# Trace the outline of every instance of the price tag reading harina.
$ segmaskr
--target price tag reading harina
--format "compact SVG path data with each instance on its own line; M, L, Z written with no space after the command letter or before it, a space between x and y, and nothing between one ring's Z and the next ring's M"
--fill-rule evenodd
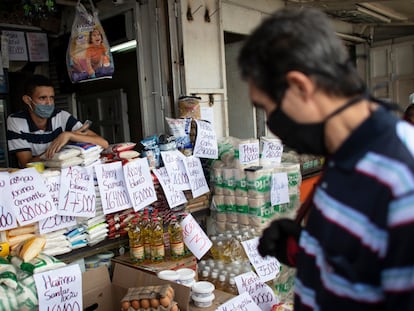
M65 267L39 273L35 273L33 276L35 281L39 303L39 311L45 311L64 310L79 311L83 311L82 292L82 276L80 268L78 264L70 265Z
M162 159L171 181L172 185L178 190L189 190L190 188L189 180L183 161L185 157L179 150L175 150L173 151L162 151L161 154Z
M56 208L52 198L47 189L41 176L35 168L25 168L27 169L22 169L10 174L10 182L12 198L12 207L15 211L18 222L22 226L36 222L56 214Z
M200 196L210 191L209 189L200 160L199 158L192 156L188 156L184 161L185 166L186 168L190 183L192 193L192 197L195 198Z
M255 142L257 143L252 143L240 144L239 147L239 160L241 165L246 165L256 163L259 161L260 153L259 142Z
M8 172L0 172L0 194L1 192L0 201L0 231L11 229L17 227L16 217L13 210L12 205L12 195L10 189L10 177Z
M243 241L242 242L243 247L251 263L254 267L257 274L263 283L274 279L279 272L280 268L280 264L276 258L268 256L264 258L259 254L257 249L259 242L259 238L254 238L254 239Z
M148 163L148 160L145 158L141 158L127 163L123 166L124 176L127 188L132 205L135 211L138 211L156 201L157 197L155 190Z
M236 276L235 280L239 293L247 292L255 303L259 306L260 310L266 311L270 311L273 305L278 303L279 301L275 295L271 287L261 281L257 274L252 271Z
M60 180L61 186L59 197L59 203L58 214L62 215L80 217L86 217L90 218L95 216L96 210L96 196L93 178L93 167L87 167L73 166L61 169L61 176Z
M271 205L274 206L280 204L288 203L290 200L289 196L289 192L288 177L286 172L282 172L280 173L276 173L272 174L271 187Z
M161 167L161 168L152 170L158 179L163 190L170 208L173 208L187 202L187 200L183 192L183 191L175 189L170 180L169 176L165 167Z
M94 166L99 188L100 196L101 196L103 212L105 215L130 208L131 204L126 186L122 165L122 161L111 162L113 163L102 164L98 164Z
M60 229L67 228L73 226L77 224L76 217L70 216L55 215L39 221L39 233L43 234L55 231ZM49 176L44 178L45 185L50 193L57 210L59 203L60 181L60 176Z
M199 259L203 257L206 252L210 249L212 245L211 241L191 214L188 214L181 222L180 224L183 230L184 241L189 250Z
M262 311L259 307L253 300L247 292L245 292L227 301L216 309L216 311Z
M194 148L193 153L194 156L201 158L218 159L218 145L216 136L215 131L213 126L210 122L202 120L195 120L197 127L197 134Z

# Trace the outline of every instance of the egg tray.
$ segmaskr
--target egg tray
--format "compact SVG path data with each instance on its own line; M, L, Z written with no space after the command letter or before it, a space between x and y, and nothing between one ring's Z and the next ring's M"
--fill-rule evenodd
M125 296L121 299L121 303L127 301L131 302L132 300L150 299L156 298L157 299L167 297L167 293L169 288L173 288L169 285L160 285L156 286L145 286L139 287L129 288ZM131 306L129 307L128 311L170 311L173 306L177 306L175 310L179 311L178 307L177 302L174 301L172 296L170 304L166 308L160 304L157 308L151 307L145 308L139 307L141 308L136 309Z

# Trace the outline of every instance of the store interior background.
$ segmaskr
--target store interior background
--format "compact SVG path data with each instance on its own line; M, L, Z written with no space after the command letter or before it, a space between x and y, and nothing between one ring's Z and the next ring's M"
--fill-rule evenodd
M158 37L148 37L141 48L153 56L152 62L158 62L161 69L155 67L139 68L139 49L134 49L114 54L115 72L112 79L98 80L84 83L72 84L67 75L65 56L77 0L55 0L59 12L40 19L31 19L26 17L22 8L23 1L3 0L0 3L0 26L13 25L20 27L14 30L35 30L48 32L50 63L26 63L12 62L9 72L9 96L7 114L19 110L22 106L20 97L23 78L25 74L34 72L47 73L55 83L56 93L56 105L60 108L70 111L82 121L90 119L94 122L92 129L106 138L111 143L126 141L138 142L147 135L160 134L165 127L163 121L165 116L177 117L177 95L191 95L179 93L186 87L177 87L176 79L173 83L173 69L176 65L184 67L180 59L177 65L169 54L168 20L157 21ZM227 117L220 132L243 139L269 134L265 126L265 117L262 111L256 111L249 101L246 86L241 80L237 66L237 56L252 20L239 21L223 19L224 62L225 80L219 88L224 91L224 102L217 101L215 105L226 105ZM306 0L264 0L258 2L256 11L258 15L263 14L268 8L285 5L290 6L315 6L324 9L339 20L357 25L354 29L360 39L370 40L370 44L382 40L389 40L414 34L414 0L372 1L366 2L381 2L394 11L407 17L404 21L381 22L363 14L356 9L357 3L352 1L324 0L320 1ZM132 10L137 7L153 7L162 19L168 19L169 7L176 0L93 0L111 45L134 39L136 34L134 27L137 23L136 18L140 18L141 31L145 35L154 24L150 23L146 12L137 13ZM181 1L193 5L193 14L203 14L196 11L200 4L204 6L211 5L229 6L236 5L243 9L248 9L249 1L245 0L200 0L186 1ZM414 87L414 77L410 75L399 82L402 106L407 105L406 96ZM355 45L362 42L352 41L345 41L356 58L360 61L365 57L361 51L355 51ZM146 102L149 97L154 97L148 104L155 106L151 112L141 101L144 97ZM164 91L157 89L155 80L162 76ZM207 68L205 63L222 61L200 59L200 68ZM203 84L203 72L198 72L199 84ZM163 46L158 50L154 50L150 44ZM150 87L144 89L140 88L144 83ZM193 27L199 19L195 16ZM91 0L82 0L86 4ZM159 123L153 126L147 124Z

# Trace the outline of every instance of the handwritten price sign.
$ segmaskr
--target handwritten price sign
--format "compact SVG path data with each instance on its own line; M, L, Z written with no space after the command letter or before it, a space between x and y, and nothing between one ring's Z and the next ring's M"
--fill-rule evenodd
M107 164L95 165L95 170L98 182L100 195L102 200L102 206L104 214L107 214L127 209L132 206L130 201L129 196L124 178L124 175L122 166L122 162L117 161Z
M175 189L170 180L170 178L165 167L161 167L161 168L152 170L158 179L163 190L170 208L173 208L187 202L187 200L183 192L183 191Z
M55 215L39 221L39 233L43 234L76 225L76 217L72 216L67 216ZM60 182L60 176L51 176L49 177L45 177L44 180L46 186L52 198L55 205L56 209L58 209L59 202Z
M132 205L135 211L138 211L152 203L156 201L157 198L148 163L147 159L143 158L126 163L123 167L124 176L127 188Z
M216 311L236 311L234 310L241 311L261 311L261 310L257 304L255 303L247 292L245 292L229 300L217 308Z
M274 293L272 289L266 284L261 281L259 277L253 271L236 276L235 280L239 293L247 292L255 303L258 305L261 310L266 311L270 311L273 305L279 302Z
M64 310L79 311L83 311L82 296L82 277L79 265L75 264L41 273L37 273L33 275L35 280L39 302L39 310L56 311Z
M259 142L258 142L253 143L239 144L239 158L240 164L244 165L255 164L259 162L260 154L259 149L260 151L259 145Z
M0 197L0 231L11 229L17 227L17 223L15 215L12 208L12 198L11 194L10 187L9 173L5 172L0 172L0 193L2 194Z
M266 256L264 259L259 253L257 249L259 242L259 238L255 238L250 240L242 241L242 245L250 261L254 267L257 274L260 278L262 282L266 282L274 279L279 272L280 268L280 263L273 257Z
M263 141L262 146L262 151L261 158L275 164L280 164L281 162L282 155L283 151L283 144L279 140L277 141Z
M209 188L202 168L201 162L199 158L192 156L188 156L184 161L185 166L186 168L190 183L193 198L203 195L205 193L209 192Z
M187 175L183 161L185 157L179 150L175 150L173 151L162 151L161 154L162 160L170 178L170 180L174 187L178 190L189 190L190 188L189 179Z
M10 182L12 198L12 206L16 212L17 219L21 226L27 225L41 220L56 214L56 208L53 202L53 200L44 183L42 178L35 168L26 168L10 174Z
M193 155L200 158L204 158L217 159L218 157L218 145L216 136L215 131L213 125L209 122L202 120L195 120L197 127L197 134L194 148Z
M95 216L96 210L96 197L93 178L93 167L86 167L74 166L72 167L61 169L61 187L59 197L59 203L58 214L60 215L80 217L86 217L90 218Z
M211 241L205 233L191 214L188 214L181 222L180 224L183 229L183 233L184 241L186 245L190 250L198 259L202 258L205 253L210 249L212 245Z
M271 187L271 202L272 206L278 205L279 204L288 203L290 199L289 196L289 192L288 177L286 172L281 172L283 173L276 173L272 174Z

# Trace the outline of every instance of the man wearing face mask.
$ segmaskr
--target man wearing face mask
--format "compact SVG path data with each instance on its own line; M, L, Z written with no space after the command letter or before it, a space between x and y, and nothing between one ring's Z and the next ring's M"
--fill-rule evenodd
M239 63L243 79L247 81L251 99L255 106L266 111L268 128L282 140L285 145L303 153L326 156L323 173L310 198L300 207L296 219L275 219L260 237L258 250L262 256L269 255L288 265L297 267L294 310L353 310L414 310L414 128L389 111L393 106L372 97L349 58L346 48L338 38L327 16L318 10L285 8L266 19L246 41L239 55Z
M21 98L26 105L26 110L12 114L7 119L7 134L9 151L16 156L20 168L24 168L28 162L35 162L40 160L40 156L44 154L44 158L52 158L55 153L60 151L63 146L70 142L87 142L99 145L104 148L108 148L108 143L105 139L88 129L88 125L84 125L68 112L54 108L54 98L55 94L53 85L49 79L41 75L33 75L24 83L24 94Z

